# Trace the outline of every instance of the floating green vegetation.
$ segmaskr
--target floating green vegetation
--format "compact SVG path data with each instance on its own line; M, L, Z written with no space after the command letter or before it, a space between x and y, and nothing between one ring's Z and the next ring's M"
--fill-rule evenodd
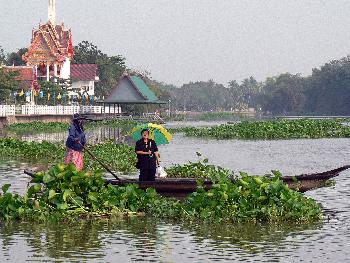
M226 169L219 166L208 164L208 159L204 159L203 161L193 162L189 162L188 164L180 165L177 164L166 169L167 177L172 178L202 178L200 179L207 178L205 179L214 178L229 177L233 175L232 171ZM200 155L198 152L197 154L199 157Z
M27 134L36 133L50 133L67 131L69 127L70 123L58 122L47 122L33 121L35 122L24 123L20 123L12 124L7 127L7 130L18 134L22 134L27 133ZM130 120L102 120L100 121L86 121L84 125L86 129L91 129L103 126L114 127L129 128L137 125L137 122Z
M171 118L170 118L166 116L164 118L165 120L180 121L184 121L188 120L195 121L221 121L219 120L226 121L231 121L245 119L249 118L250 117L246 114L242 113L228 112L200 112L202 113L197 113L187 114L189 113L172 114Z
M60 220L97 217L147 214L163 218L170 218L188 221L198 220L211 222L260 221L312 221L321 218L321 206L311 199L306 197L299 193L289 189L283 182L280 174L276 172L270 177L249 176L241 172L241 177L236 183L225 177L215 179L212 189L205 191L200 182L197 190L182 201L162 197L151 188L144 191L133 185L119 186L107 185L99 172L76 171L75 166L58 164L46 173L39 173L32 179L31 184L24 196L8 192L10 185L2 185L3 192L0 196L0 220L31 220L35 221Z
M44 141L42 142L27 142L12 138L0 138L0 156L7 157L11 157L17 159L40 162L41 161L45 163L53 163L62 162L64 157L65 149L62 145L52 143Z
M65 147L61 144L57 144L44 141L42 142L27 142L12 138L2 138L0 141L0 156L6 157L10 157L23 160L28 161L52 164L58 163L64 161L65 151ZM94 154L97 157L104 161L111 166L112 169L121 173L126 174L136 171L135 165L136 161L136 157L134 152L134 148L123 144L116 144L112 141L107 141L103 143L91 146L90 149ZM100 167L96 160L92 159L89 155L85 154L84 163L85 167L92 169L98 169Z
M67 131L69 127L69 123L57 122L51 122L43 123L45 122L33 121L35 122L23 123L18 123L9 125L7 128L8 131L13 132L19 134L28 133L53 132L58 132Z
M192 128L188 127L178 131L184 132L186 136L204 137L218 139L262 139L266 140L275 139L288 139L311 138L329 138L350 137L350 127L342 125L341 121L333 120L320 120L303 119L299 120L280 120L257 122L252 122L244 121L240 123L229 125L222 125L206 128Z

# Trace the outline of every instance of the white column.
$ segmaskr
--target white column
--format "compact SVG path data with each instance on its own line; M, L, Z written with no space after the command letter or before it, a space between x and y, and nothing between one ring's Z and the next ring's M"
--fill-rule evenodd
M47 63L46 68L47 68L47 72L45 73L47 73L46 78L47 76L47 83L49 80L50 75L49 68L49 63Z

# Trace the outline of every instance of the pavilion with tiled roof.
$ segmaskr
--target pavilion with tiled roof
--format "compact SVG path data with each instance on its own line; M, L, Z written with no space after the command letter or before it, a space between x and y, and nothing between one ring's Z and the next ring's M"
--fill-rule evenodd
M120 78L118 82L112 90L110 94L102 103L109 107L113 106L115 109L116 105L118 109L123 105L143 104L146 105L156 105L165 104L165 102L159 100L159 99L154 93L147 85L143 79L138 76L125 75Z

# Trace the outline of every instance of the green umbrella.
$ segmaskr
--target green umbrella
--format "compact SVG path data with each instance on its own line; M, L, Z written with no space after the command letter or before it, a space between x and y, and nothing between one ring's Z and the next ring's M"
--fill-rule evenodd
M149 132L149 138L153 140L157 143L157 145L165 144L169 143L172 139L172 135L161 125L157 124L149 123L148 124L140 125L132 129L131 133L130 135L136 140L140 140L141 138L141 131L146 128Z

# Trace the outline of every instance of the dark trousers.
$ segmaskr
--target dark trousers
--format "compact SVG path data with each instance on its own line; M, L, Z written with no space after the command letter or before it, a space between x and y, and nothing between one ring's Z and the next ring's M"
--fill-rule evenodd
M140 173L139 178L140 181L155 181L155 179L156 169L140 169Z

